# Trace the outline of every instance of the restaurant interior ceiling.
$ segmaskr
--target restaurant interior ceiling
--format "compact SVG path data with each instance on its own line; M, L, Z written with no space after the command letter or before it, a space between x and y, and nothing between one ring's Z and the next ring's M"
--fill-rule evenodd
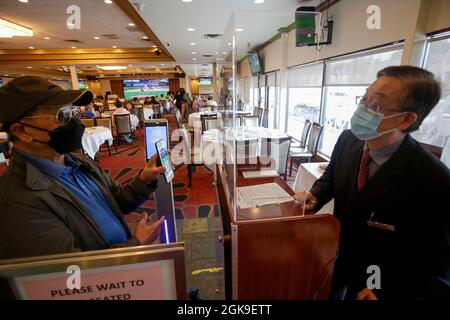
M10 21L33 30L33 37L0 38L0 75L17 76L24 74L46 74L53 77L69 78L68 65L77 65L80 78L91 76L101 77L178 76L186 74L192 76L212 76L213 63L222 64L231 59L230 37L226 30L232 24L236 30L236 38L237 56L242 57L262 44L275 35L278 29L289 26L294 20L295 10L301 5L318 5L324 0L267 0L257 5L254 0L194 0L187 2L180 0L77 0L76 4L80 9L80 28L71 28L69 17L74 11L67 13L70 6L75 3L70 0L0 0L0 18ZM118 65L127 67L121 70L100 70L99 66Z

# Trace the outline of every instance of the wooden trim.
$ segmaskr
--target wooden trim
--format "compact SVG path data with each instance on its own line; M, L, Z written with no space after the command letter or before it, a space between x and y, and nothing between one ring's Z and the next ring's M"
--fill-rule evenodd
M127 0L114 0L114 2L130 19L134 24L140 28L147 37L156 45L157 45L161 52L168 56L170 59L170 61L175 61L175 60L170 53L142 17L136 10L134 6Z

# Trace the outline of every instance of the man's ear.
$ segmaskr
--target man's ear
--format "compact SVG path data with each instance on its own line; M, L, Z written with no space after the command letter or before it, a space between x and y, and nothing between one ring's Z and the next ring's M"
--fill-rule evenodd
M23 124L17 123L15 123L10 126L9 132L13 134L16 138L22 141L27 143L31 143L34 140L33 137L28 134L25 130L25 126Z
M417 118L417 114L414 112L408 112L402 122L400 123L399 128L402 131L407 129L413 125L416 122Z

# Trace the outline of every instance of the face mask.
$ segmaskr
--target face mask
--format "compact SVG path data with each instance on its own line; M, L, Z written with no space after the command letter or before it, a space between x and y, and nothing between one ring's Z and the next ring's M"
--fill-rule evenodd
M378 133L378 127L382 120L398 116L404 114L405 112L400 113L390 116L385 116L381 113L366 108L364 104L360 103L357 109L351 119L351 131L358 139L363 141L375 139L376 138L387 133L397 130L397 128L380 133Z
M59 154L64 154L69 153L82 148L82 137L84 133L85 127L78 118L72 118L68 123L63 126L58 127L52 131L37 127L28 124L22 123L22 124L33 128L49 132L50 140L47 142L40 141L35 139L38 142L47 144L54 150Z

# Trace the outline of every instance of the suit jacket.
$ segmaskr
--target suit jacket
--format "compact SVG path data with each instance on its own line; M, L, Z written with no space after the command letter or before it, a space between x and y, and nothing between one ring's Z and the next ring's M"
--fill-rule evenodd
M333 197L335 202L334 215L341 221L341 233L338 259L335 265L334 282L335 288L346 284L350 300L355 294L367 286L367 280L374 272L366 269L372 265L379 266L381 273L381 289L374 291L378 297L392 299L449 297L449 220L450 170L408 134L400 147L387 162L382 165L361 191L357 191L357 177L364 143L356 138L348 129L342 133L336 144L329 164L322 177L316 181L310 192L318 199L317 211ZM370 220L394 227L394 231L371 227L366 223Z
M99 228L79 200L62 185L43 173L17 153L13 153L12 163L5 174L0 179L0 260L42 255L80 251L105 249L110 247ZM125 185L121 185L111 179L109 175L105 173L89 158L81 155L71 154L73 158L90 178L96 182L109 204L113 212L122 224L129 238L126 243L115 245L115 247L140 245L139 241L133 237L122 215L130 212L141 205L155 189L157 185L157 180L148 185L141 181L137 176Z

